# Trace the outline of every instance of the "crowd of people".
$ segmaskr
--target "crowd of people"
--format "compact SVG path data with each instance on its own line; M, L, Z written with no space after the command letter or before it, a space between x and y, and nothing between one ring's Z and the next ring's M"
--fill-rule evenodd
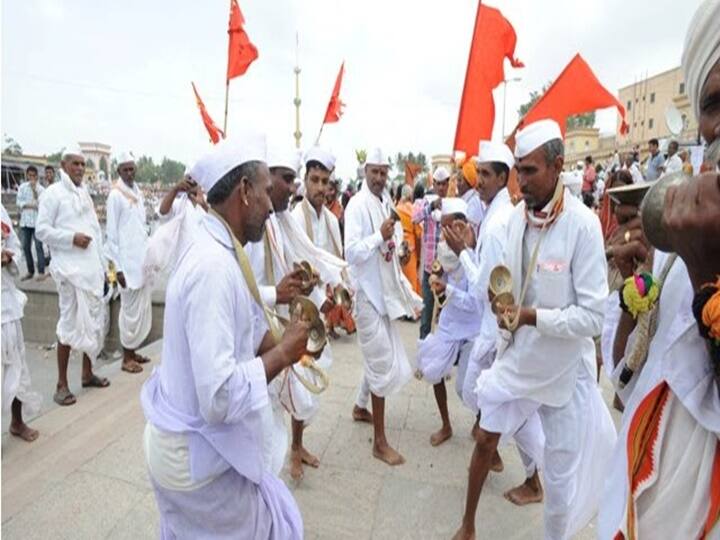
M504 494L512 505L544 503L544 538L570 539L598 514L598 536L603 539L664 538L714 538L720 536L720 168L720 1L704 0L688 29L682 61L689 98L707 148L705 168L691 180L670 185L661 206L664 252L651 244L636 202L613 203L607 188L655 181L685 167L674 142L663 157L653 139L644 172L633 155L600 171L590 158L566 173L563 134L555 120L538 120L517 131L514 149L500 142L480 141L477 152L454 167L436 167L428 187L402 185L390 196L388 156L378 147L367 152L360 189L338 202L339 186L333 175L336 156L318 145L303 153L270 144L256 132L219 142L193 165L157 206L161 224L150 236L143 193L135 181L136 159L128 152L117 157L119 180L109 189L104 235L83 179L85 160L78 147L65 149L57 180L43 190L31 173L17 195L29 277L33 275L31 240L47 245L59 298L56 403L67 407L76 401L66 374L72 349L82 354L82 387L107 388L111 382L92 370L103 343L108 291L113 281L119 286L122 371L138 374L149 360L137 352L151 330L151 289L164 278L166 282L161 362L143 385L140 398L147 422L142 442L159 512L162 538L303 538L301 511L279 474L286 461L295 482L320 461L302 437L317 415L334 356L327 335L356 334L364 365L351 418L373 425L372 454L388 466L401 466L406 460L387 440L384 405L414 376L397 321L420 319L415 376L431 385L442 423L428 441L437 447L454 435L445 380L456 369L455 392L477 420L466 427L476 442L469 463L466 504L455 539L476 538L476 510L488 473L505 468L497 449L502 439L513 440L525 468L525 481ZM19 244L11 219L2 207L2 330L3 406L12 411L11 433L30 442L39 436L22 418L38 409L38 396L31 388L21 324L26 297L15 285ZM598 387L600 370L613 382L622 417L618 433ZM520 202L507 188L512 170L517 174ZM38 275L45 275L43 247L36 244Z

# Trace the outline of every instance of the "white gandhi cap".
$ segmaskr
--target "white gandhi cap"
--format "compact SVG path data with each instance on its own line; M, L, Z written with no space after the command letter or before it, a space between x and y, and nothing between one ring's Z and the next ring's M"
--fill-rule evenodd
M562 140L562 134L559 126L554 120L546 119L529 124L516 134L515 158L523 158L541 146L552 140L558 139Z
M260 134L248 134L236 138L224 139L212 147L210 151L204 155L195 163L190 171L190 177L200 185L205 193L209 192L221 178L238 166L253 161L266 162L267 157L265 136Z

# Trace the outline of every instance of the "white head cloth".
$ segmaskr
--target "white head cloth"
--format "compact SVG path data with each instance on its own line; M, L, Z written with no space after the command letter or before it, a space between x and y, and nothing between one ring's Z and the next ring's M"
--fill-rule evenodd
M265 135L249 134L242 137L222 140L196 162L190 171L191 178L199 184L205 193L209 192L212 188L222 177L233 169L245 163L252 161L266 162L267 158Z
M559 125L554 120L544 119L530 124L516 133L515 158L523 158L541 146L552 140L559 139L563 139Z
M73 144L66 146L63 150L62 154L61 159L65 159L66 157L71 155L75 156L79 156L83 158L85 157L82 150L78 144Z
M365 165L388 166L390 165L389 159L385 153L379 148L374 148L367 153Z
M691 103L696 119L700 116L699 104L701 91L710 71L720 59L720 0L705 0L697 9L691 21L687 31L681 62L684 74L687 94Z
M462 214L463 216L467 216L467 203L462 198L456 197L447 197L442 199L442 203L441 208L443 216L448 215Z
M442 182L446 181L450 178L450 174L447 168L441 166L437 167L433 173L433 180L436 182Z
M284 167L292 170L298 173L301 163L301 158L300 151L294 148L270 145L268 151L267 164L269 168L280 167Z
M127 151L124 151L116 157L116 161L118 166L119 166L125 163L134 163L136 160L134 156L131 152Z
M483 163L498 162L506 164L510 170L514 167L515 160L512 152L506 144L484 140L479 143L478 157L476 159L477 163Z
M308 150L305 156L305 167L311 161L316 161L322 164L327 170L332 171L335 167L336 157L329 151L319 146L315 146Z

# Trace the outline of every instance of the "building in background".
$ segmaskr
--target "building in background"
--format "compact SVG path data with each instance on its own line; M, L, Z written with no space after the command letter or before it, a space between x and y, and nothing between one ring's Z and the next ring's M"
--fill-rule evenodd
M92 183L99 182L103 182L111 178L111 146L103 143L95 142L79 142L79 148L83 151L86 161L86 167L84 179Z

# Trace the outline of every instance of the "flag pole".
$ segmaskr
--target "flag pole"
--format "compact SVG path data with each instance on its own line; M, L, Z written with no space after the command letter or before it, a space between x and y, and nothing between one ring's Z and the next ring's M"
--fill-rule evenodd
M319 146L319 143L321 135L322 134L325 123L324 120L323 123L321 125L318 135L316 139L315 146Z
M226 81L225 102L224 117L223 132L225 137L227 137L227 119L228 113L229 91L229 85L230 81L226 74ZM230 40L231 38L230 33L230 29L228 26L228 62L229 60L229 54ZM230 0L229 5L230 9L230 13L232 13L233 1L234 0Z

